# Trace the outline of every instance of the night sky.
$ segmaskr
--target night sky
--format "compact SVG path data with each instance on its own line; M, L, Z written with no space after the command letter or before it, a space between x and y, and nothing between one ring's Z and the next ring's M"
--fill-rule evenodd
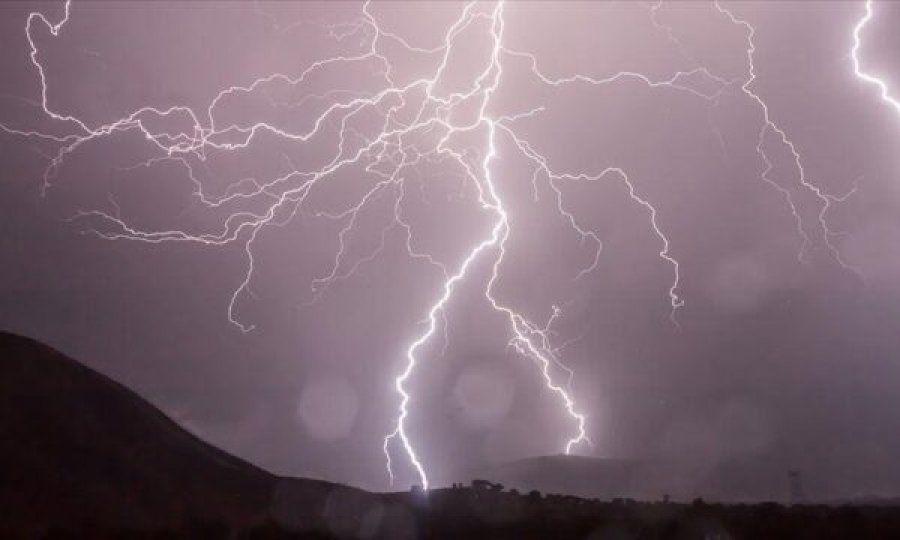
M862 2L662 3L398 3L74 2L56 37L48 28L66 15L62 2L3 2L0 16L0 328L38 338L135 390L195 434L270 471L389 489L382 439L395 429L400 399L394 379L406 369L408 346L429 331L405 386L411 397L405 428L433 486L455 482L458 472L524 457L560 453L579 429L559 393L546 388L540 364L586 418L586 440L572 446L574 454L616 458L767 459L804 472L819 496L900 493L900 158L900 113L853 70L854 28L867 11ZM860 67L900 91L900 5L876 1L859 50ZM397 437L389 447L398 489L420 481ZM445 284L484 241L459 280ZM429 311L448 289L447 301L429 322ZM518 342L506 309L526 332Z

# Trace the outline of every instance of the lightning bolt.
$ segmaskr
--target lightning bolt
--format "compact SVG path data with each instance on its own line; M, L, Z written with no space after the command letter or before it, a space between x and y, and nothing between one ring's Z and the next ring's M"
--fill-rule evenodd
M852 271L859 277L859 272L844 261L839 250L831 243L831 238L839 234L831 230L827 224L826 217L833 204L842 202L854 193L852 189L842 196L837 196L826 193L823 189L808 180L801 156L795 144L771 116L767 102L751 88L757 77L755 62L756 45L755 40L756 30L749 22L734 15L730 9L721 5L720 0L715 0L714 4L717 10L728 17L732 24L742 27L747 33L747 47L746 52L749 75L740 88L745 95L759 106L763 116L762 126L758 134L756 150L764 164L764 169L761 174L761 179L781 193L784 197L796 222L797 230L802 242L797 255L800 262L805 262L805 254L811 242L810 238L805 229L802 217L795 201L793 192L772 179L770 174L775 166L765 150L765 139L768 134L773 133L781 144L789 150L798 178L799 186L815 196L820 204L817 219L822 241L835 260L846 270Z
M890 90L886 82L877 75L864 71L860 59L860 50L862 46L862 33L864 28L874 17L874 9L872 0L866 0L865 5L865 11L863 17L859 19L853 29L853 44L850 55L852 62L855 76L861 80L878 88L880 99L887 104L898 114L900 114L900 101L891 95Z
M248 264L228 303L227 319L244 333L255 326L238 318L238 303L246 296L253 296L252 285L256 270L255 243L263 229L287 226L297 215L337 223L336 247L328 268L310 283L310 306L333 286L353 275L383 252L392 234L400 234L408 256L433 270L443 281L438 293L426 310L422 329L405 348L404 366L393 382L399 401L397 415L382 443L389 480L394 483L393 449L399 445L424 490L430 485L424 460L416 451L408 426L414 397L409 387L416 368L424 361L423 348L442 330L447 349L447 309L460 285L479 276L472 269L483 260L490 270L483 283L484 300L509 326L508 346L535 364L545 388L559 400L574 430L561 449L569 454L582 444L591 444L585 415L576 405L573 388L574 371L562 361L561 352L570 341L556 346L553 326L564 314L556 305L544 322L509 306L496 292L514 232L498 181L501 140L534 168L531 180L536 201L542 184L549 189L555 208L574 235L594 249L591 262L573 274L572 280L583 279L596 269L603 245L600 237L563 203L566 183L620 180L630 201L644 212L660 245L657 256L674 274L668 289L671 322L677 327L676 311L686 303L680 295L680 264L673 254L657 208L622 167L610 167L600 171L566 171L516 130L517 122L544 114L545 107L496 116L491 106L507 70L522 66L537 82L550 88L578 85L597 87L631 81L658 92L677 92L713 105L735 85L760 108L763 120L755 148L765 166L760 178L784 195L802 240L798 258L802 259L810 241L792 191L770 177L774 165L766 152L765 138L773 134L792 153L800 187L814 194L821 204L817 219L824 243L843 266L839 252L832 245L825 217L832 204L843 199L827 194L807 180L796 146L770 116L768 104L750 88L756 78L754 28L717 2L714 8L747 31L748 78L726 79L697 64L671 28L657 22L661 1L650 6L651 22L696 66L659 80L632 70L596 77L578 73L555 77L546 74L534 54L504 45L506 3L465 2L437 47L416 47L398 34L383 29L366 1L355 20L320 28L334 43L359 42L359 50L317 60L295 75L276 73L221 89L201 112L182 105L160 108L147 105L111 122L95 124L52 108L48 81L33 31L40 24L57 38L70 18L72 1L67 0L56 23L38 11L29 14L25 27L30 59L38 74L42 114L72 131L62 135L0 124L7 134L39 140L57 146L43 175L42 193L47 194L67 157L87 143L127 132L138 132L156 155L122 172L141 167L175 167L193 187L192 197L204 208L225 213L221 222L214 230L146 230L131 223L111 194L108 199L111 210L91 209L77 211L68 219L85 225L88 232L106 240L125 240L151 243L182 242L214 247L240 245ZM409 202L408 173L423 163L445 165L462 176L461 193L472 189L481 211L492 220L489 228L457 262L442 260L424 248L404 210ZM227 185L221 193L211 193L201 177L206 163L220 153L242 151L271 137L301 146L330 136L338 139L321 163L298 165L285 156L286 172L268 179L242 178ZM453 52L467 29L486 24L491 44L480 72L462 90L442 90ZM295 103L275 102L264 90L276 84L298 89L335 66L359 67L379 80L376 90L336 88L320 93L307 93ZM274 123L225 121L222 112L232 101L251 94L264 96L273 107L316 110L305 129L289 129ZM311 207L314 194L336 174L357 168L370 184L345 208L328 211ZM354 254L350 246L364 216L385 200L392 213L364 254ZM403 82L385 49L397 46L407 54L437 63L428 75ZM368 113L381 119L377 131L368 134L352 123ZM862 27L872 14L867 3L867 15L855 30L854 61ZM484 141L478 148L458 142L467 135ZM257 12L271 20L279 33L285 30L257 5ZM469 120L461 111L474 105L477 113Z
M437 328L437 317L449 301L456 285L465 278L470 267L482 253L493 249L497 254L493 263L491 276L485 291L485 296L493 308L507 317L514 335L511 342L518 351L534 358L541 365L541 373L547 387L561 398L569 415L577 422L577 434L566 443L565 450L568 454L574 445L587 439L585 416L577 411L574 401L567 390L555 383L550 373L551 359L545 347L540 347L532 341L531 334L538 334L546 342L546 332L533 326L524 316L500 303L493 294L493 287L499 276L499 269L506 251L506 242L510 235L509 216L497 189L492 175L491 164L497 155L496 139L498 122L486 114L486 109L501 80L503 70L501 60L503 28L503 2L498 2L492 13L491 33L493 40L490 63L475 83L481 89L482 97L476 124L484 125L487 130L487 150L481 163L479 174L472 173L479 181L479 200L483 208L494 213L496 218L490 236L475 247L464 260L458 271L445 282L443 294L429 310L427 330L408 347L406 368L395 381L395 386L401 397L400 412L395 430L385 438L383 448L387 462L387 468L392 484L394 476L391 464L390 443L398 437L408 457L416 471L423 488L427 490L429 483L425 470L410 441L405 424L409 414L408 407L411 397L406 388L406 384L416 365L418 349L432 337ZM445 42L448 52L451 43Z

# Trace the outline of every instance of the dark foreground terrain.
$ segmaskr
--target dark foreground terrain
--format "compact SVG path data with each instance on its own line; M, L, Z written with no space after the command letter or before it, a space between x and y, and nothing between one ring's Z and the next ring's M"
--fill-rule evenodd
M777 539L781 538L836 539L900 538L900 505L841 506L721 505L695 501L690 504L636 502L619 499L602 501L534 492L520 493L482 480L470 486L419 492L376 494L321 481L277 477L200 441L132 392L51 349L27 338L0 333L0 538L344 538L389 539L446 538L473 539Z

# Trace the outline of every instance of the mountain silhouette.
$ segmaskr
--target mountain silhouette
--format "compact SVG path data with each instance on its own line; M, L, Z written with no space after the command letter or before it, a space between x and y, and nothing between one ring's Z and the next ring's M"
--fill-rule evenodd
M640 479L648 464L563 456L536 458L507 464L464 486L378 494L317 480L282 478L251 465L196 438L130 390L34 340L0 332L0 538L45 538L340 539L381 540L456 539L524 540L612 538L658 540L724 538L806 539L839 538L879 539L900 538L900 514L895 501L866 502L834 508L822 505L710 504L698 499L688 503L653 498L653 503L628 499L635 486L655 486ZM547 492L510 489L530 485ZM598 493L606 500L583 498ZM673 485L663 473L662 485Z
M668 496L676 500L689 501L699 497L709 500L740 502L788 501L786 465L768 457L747 457L715 460L709 459L614 459L567 455L554 455L528 458L483 467L463 475L464 479L489 478L512 488L573 495L586 498L627 498L653 501Z
M0 488L0 537L8 537L2 532L34 529L99 527L135 530L153 530L182 526L188 520L206 520L238 527L271 519L295 528L326 527L325 520L354 522L342 515L344 507L351 511L376 495L322 481L280 478L199 440L129 389L32 339L0 332L0 461L4 470Z

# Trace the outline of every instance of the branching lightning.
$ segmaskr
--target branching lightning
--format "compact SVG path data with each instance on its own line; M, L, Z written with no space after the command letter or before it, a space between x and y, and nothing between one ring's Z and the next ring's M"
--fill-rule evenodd
M783 195L796 221L798 233L802 240L797 259L802 262L811 240L804 227L803 220L794 198L793 192L772 179L770 174L775 166L765 150L766 134L774 133L782 145L788 149L792 156L800 187L813 194L821 204L817 219L823 242L836 261L846 270L856 271L846 264L837 248L831 243L831 238L838 234L830 229L825 218L833 204L841 202L851 195L853 190L842 196L835 196L827 193L807 179L801 156L794 143L787 134L772 118L768 104L751 88L757 77L755 62L756 45L754 40L757 30L747 21L736 17L730 9L721 5L719 0L715 0L716 9L728 17L733 24L743 27L747 33L747 47L746 54L748 62L749 76L741 86L741 91L760 107L763 115L763 123L758 135L756 150L765 165L761 178Z
M359 52L320 59L296 74L277 73L222 89L202 112L183 105L161 108L147 105L109 123L98 125L54 109L50 104L48 79L34 35L35 25L42 25L56 38L73 14L71 0L67 0L57 23L38 11L29 15L24 30L40 85L40 107L46 117L68 127L73 132L63 136L0 124L5 133L55 143L58 147L43 175L43 192L50 189L66 158L88 142L136 130L158 155L134 167L177 166L193 187L196 200L205 207L229 211L218 230L197 232L180 229L148 230L132 225L111 196L112 211L93 209L79 211L69 219L89 224L89 231L104 239L153 243L182 242L211 246L240 245L247 260L246 269L228 304L228 320L245 333L255 328L238 317L238 301L250 293L255 273L255 241L265 228L286 226L296 215L307 215L341 224L329 269L311 283L311 305L332 286L352 276L384 251L390 232L400 231L409 257L424 263L441 277L444 284L426 312L423 330L405 348L404 366L393 382L399 401L397 417L383 443L388 475L394 484L393 454L399 444L423 488L430 487L425 460L417 453L408 427L414 397L409 388L414 371L423 360L423 348L443 329L446 348L446 309L461 283L480 278L473 268L484 260L490 271L483 284L484 301L509 324L509 346L536 364L545 387L561 402L574 432L561 448L568 454L584 443L590 444L586 415L575 404L573 371L563 363L552 326L563 314L556 305L544 324L511 307L495 292L507 259L508 240L515 234L498 180L500 159L524 158L533 168L534 198L538 198L540 182L547 183L556 209L575 236L594 247L592 263L572 274L578 280L596 270L603 246L601 239L563 202L566 183L616 179L624 184L629 199L644 212L659 243L658 257L674 274L668 289L671 322L677 326L676 311L685 304L679 292L681 273L657 208L622 168L611 167L601 171L567 171L551 166L551 160L515 128L518 121L544 114L545 107L494 117L493 102L507 70L523 66L534 80L548 87L579 85L595 87L633 81L660 92L679 92L712 105L735 86L760 109L763 119L755 148L765 166L760 178L782 193L795 219L801 240L800 259L811 242L792 191L770 177L774 164L766 151L766 136L772 134L791 152L801 187L819 199L818 224L824 244L843 265L824 217L834 202L841 201L808 181L796 146L770 116L768 104L751 88L756 78L754 28L717 2L714 8L747 31L748 78L739 81L722 78L701 65L659 80L631 70L599 77L577 74L551 78L541 68L536 54L506 47L504 40L506 4L473 1L460 6L459 16L448 28L439 47L418 48L399 35L383 29L366 2L353 22L325 28L337 43L352 37L363 43ZM442 261L422 246L404 212L408 194L408 172L422 162L439 163L458 169L476 193L480 209L493 220L489 230L456 262ZM292 130L262 121L245 124L223 121L221 111L237 96L261 93L272 83L299 88L331 66L358 65L370 68L384 86L369 92L339 88L307 96L293 106L314 102L327 104L305 130ZM339 139L323 165L310 167L287 160L288 172L270 179L242 178L217 195L208 194L195 169L215 152L236 152L271 137L302 146L315 140L334 129ZM487 24L491 44L481 71L459 92L442 92L439 88L461 35L478 24ZM376 181L350 206L337 212L312 209L311 194L336 175L358 165ZM362 214L380 200L390 201L393 215L367 253L354 257L346 241L358 227ZM435 58L436 67L427 75L402 84L397 82L397 68L385 51L386 43L423 58ZM861 71L857 56L861 30L873 13L868 2L866 16L855 28L854 64L857 76L880 86L883 98L900 111L883 82ZM375 112L382 123L376 135L362 133L351 125L356 118ZM696 65L671 27L657 23L659 2L650 8L651 21ZM464 135L483 139L481 148L461 147L453 141ZM476 117L462 122L456 113L476 103ZM518 156L500 156L501 139L518 151ZM166 121L190 128L153 129ZM697 89L696 79L703 79L713 91ZM567 375L564 385L557 381L559 370Z

